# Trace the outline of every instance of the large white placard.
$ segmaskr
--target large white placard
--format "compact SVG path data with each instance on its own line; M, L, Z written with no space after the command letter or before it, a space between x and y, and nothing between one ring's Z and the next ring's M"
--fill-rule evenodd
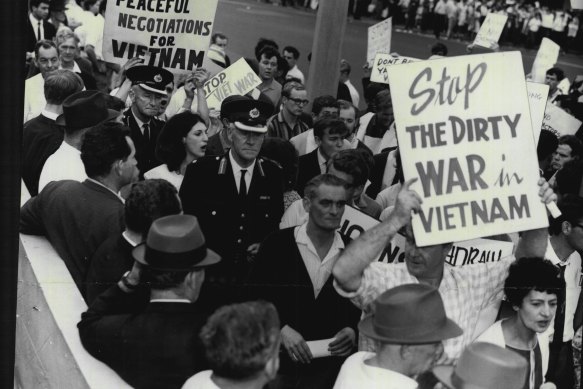
M471 240L454 243L448 254L446 255L445 262L453 266L462 266L486 263L496 262L512 254L513 250L513 242L511 242L489 239L482 239L480 238Z
M495 47L501 35L507 20L509 16L500 14L488 13L475 38L474 43L476 45L492 49Z
M378 53L375 57L374 62L372 67L370 80L373 82L384 83L388 84L388 77L386 69L389 66L419 61L418 59L409 57L401 56L395 56L390 54L382 53Z
M391 46L392 26L392 18L389 18L368 28L367 57L368 65L372 64L377 53L384 53L389 54Z
M532 67L531 76L532 81L540 83L544 83L547 70L553 67L556 63L558 59L560 51L560 46L548 38L543 38Z
M558 137L565 135L575 135L582 123L582 122L562 109L550 103L547 103L542 124L542 129L550 131Z
M218 0L115 0L109 2L106 10L103 43L103 54L105 61L120 64L124 64L128 59L138 56L144 58L146 65L162 67L177 73L189 73L202 66L206 51L209 46Z
M405 178L419 178L412 186L423 199L422 210L413 216L413 228L417 244L424 246L462 240L543 227L548 225L545 208L538 196L538 166L521 57L519 52L499 53L456 57L391 66L387 69L391 86L398 139Z
M262 82L245 60L244 58L241 58L227 68L210 79L205 84L204 89L205 95L209 109L220 109L221 102L227 97L233 95L243 95L249 92Z

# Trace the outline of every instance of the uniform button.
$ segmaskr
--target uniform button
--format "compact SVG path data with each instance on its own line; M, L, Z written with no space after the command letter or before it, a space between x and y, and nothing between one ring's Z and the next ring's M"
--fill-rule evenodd
M237 239L237 243L240 243L238 244L242 243L242 239Z
M242 213L241 216L241 218L245 218L245 213Z
M239 229L242 230L245 228L242 226L240 226Z
M216 215L216 211L212 211L211 213L212 215Z
M269 214L265 214L265 217L268 218L269 216Z

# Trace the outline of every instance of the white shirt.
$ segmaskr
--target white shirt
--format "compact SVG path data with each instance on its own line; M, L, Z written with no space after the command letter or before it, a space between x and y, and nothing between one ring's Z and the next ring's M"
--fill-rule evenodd
M314 291L314 296L317 297L323 287L331 274L333 265L334 265L339 254L344 248L344 243L341 238L339 233L335 232L334 236L334 240L330 248L323 259L320 258L313 243L307 234L307 222L300 226L296 227L294 232L295 240L312 283Z
M52 112L48 111L45 109L44 108L41 112L42 115L51 120L56 121L57 117L58 119L59 114Z
M353 389L357 388L378 389L416 389L418 385L416 381L402 374L386 369L365 364L366 360L370 359L376 355L375 353L362 351L354 354L345 360L342 366L335 382L334 389Z
M168 166L164 164L150 170L144 174L144 179L163 179L169 182L179 191L184 178L184 176L174 171L169 171Z
M360 100L360 97L357 90L356 89L350 81L351 80L347 80L344 84L347 86L350 93L353 105L358 108Z
M212 370L206 370L198 373L187 380L182 387L182 389L221 389L211 380Z
M34 118L40 114L46 105L46 100L44 94L44 79L41 73L25 80L24 107L24 116L23 123L25 123L31 119Z
M75 73L80 74L82 73L81 70L78 65L77 62L73 61L73 68L71 69L67 69L62 67L62 65L59 66L59 69L64 70L70 70L74 72Z
M50 181L69 180L73 180L81 182L88 178L81 158L81 152L75 148L63 141L57 151L48 158L43 167L39 181L39 193Z
M144 127L143 129L144 124L146 124L150 125L150 122L146 123L142 122L138 117L133 111L133 107L132 110L132 111L135 121L136 119L136 123L137 123L141 133L144 135Z
M34 15L31 13L29 13L29 19L33 28L34 33L37 40L37 41L45 39L44 38L44 30L42 20L40 20L36 19ZM40 25L40 38L38 35L39 23Z
M235 182L237 188L237 192L239 192L240 188L241 170L245 170L247 171L244 178L246 185L247 193L250 187L253 175L254 165L255 167L256 160L254 160L252 164L246 168L242 168L235 160L232 154L232 149L229 152L229 157L233 171Z
M581 288L581 255L575 250L563 263L558 257L549 241L547 246L547 250L544 257L549 260L555 265L566 264L565 272L564 274L566 285L566 292L565 323L563 335L563 342L567 342L572 340L574 336L573 321ZM549 328L552 332L554 328L554 318L553 322ZM551 335L548 339L552 339Z
M280 222L279 228L282 229L297 226L306 223L309 217L303 206L303 202L302 199L298 199L291 204L285 211Z
M293 68L288 71L286 75L286 79L291 78L295 78L299 79L302 84L305 84L305 78L303 74L299 69L296 64Z
M186 98L186 94L184 90L184 86L180 86L171 97L167 107L165 111L166 116L168 119L177 114L185 111L182 107ZM195 89L194 97L190 109L192 112L196 113L198 108L197 97L197 93Z

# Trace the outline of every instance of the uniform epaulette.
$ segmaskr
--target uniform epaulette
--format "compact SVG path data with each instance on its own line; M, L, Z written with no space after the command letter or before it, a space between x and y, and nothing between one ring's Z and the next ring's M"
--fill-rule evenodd
M258 170L260 175L263 177L265 177L265 174L262 163L264 162L262 158L259 158L257 161Z
M220 175L226 174L227 166L227 160L226 156L222 157L222 158L217 156L216 159L219 160L220 158L220 161L218 173Z

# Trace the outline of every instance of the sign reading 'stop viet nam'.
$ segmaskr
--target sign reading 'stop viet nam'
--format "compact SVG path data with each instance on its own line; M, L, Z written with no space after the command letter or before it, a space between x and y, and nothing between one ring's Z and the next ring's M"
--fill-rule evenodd
M392 18L389 18L372 26L368 27L367 36L367 61L370 67L373 62L377 53L390 53L392 30Z
M103 53L105 61L119 64L123 64L129 59L137 56L147 59L146 65L159 66L177 73L189 73L202 66L204 57L210 41L218 0L113 0L108 3L105 16L105 27L103 41Z
M405 179L418 178L413 187L423 199L422 210L413 217L413 228L417 244L423 246L543 227L548 225L545 208L538 195L538 163L531 126L529 106L520 52L499 53L456 57L391 66L387 69L393 97L394 112ZM514 93L503 93L510 90Z
M388 84L388 76L386 70L387 67L393 65L419 61L419 60L414 58L402 56L397 56L390 54L382 53L378 53L375 57L371 71L371 75L370 80L373 82L385 83Z
M208 108L220 109L220 105L225 98L232 95L243 95L249 92L262 82L245 60L244 58L241 58L227 68L210 79L205 83L204 90Z
M479 30L473 43L480 46L488 48L494 48L498 41L501 35L507 20L509 16L500 14L488 13L484 21Z

